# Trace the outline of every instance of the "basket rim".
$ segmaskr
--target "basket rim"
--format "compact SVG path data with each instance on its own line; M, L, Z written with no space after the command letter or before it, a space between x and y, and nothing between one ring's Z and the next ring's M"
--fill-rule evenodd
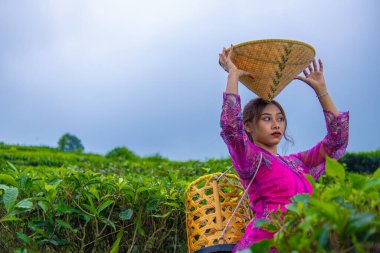
M184 194L186 195L191 187L204 179L211 178L214 176L219 176L224 173L218 172L214 173L201 176L194 181L189 184L186 188ZM239 180L239 177L237 175L228 173L224 176L228 176L233 178Z
M273 43L277 42L286 43L291 43L305 46L309 48L313 51L314 55L316 55L316 51L315 51L314 47L309 44L308 43L296 40L288 39L284 39L277 38L273 39L265 39L253 40L240 43L232 46L235 48L241 47L252 44L267 43Z

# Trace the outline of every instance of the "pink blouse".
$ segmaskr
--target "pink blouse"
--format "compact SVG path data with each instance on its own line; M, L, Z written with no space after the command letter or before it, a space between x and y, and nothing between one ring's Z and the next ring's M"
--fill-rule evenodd
M253 243L265 239L269 239L273 237L273 233L254 227L254 223L256 219L268 217L270 211L274 211L280 209L286 211L285 205L290 203L290 198L297 194L306 193L311 194L313 189L311 185L303 174L310 174L317 180L325 171L325 155L337 160L342 157L346 149L348 141L349 112L343 112L336 116L332 113L324 110L324 113L326 121L327 133L323 140L309 150L286 156L277 156L253 144L245 133L242 116L240 96L228 93L223 93L223 103L220 124L222 129L221 135L228 148L235 169L244 187L247 187L257 168L260 158L260 153L262 153L262 162L252 185L248 191L251 207L255 214L255 218L250 222L243 237L235 247L233 252L247 248ZM275 248L271 251L277 252Z

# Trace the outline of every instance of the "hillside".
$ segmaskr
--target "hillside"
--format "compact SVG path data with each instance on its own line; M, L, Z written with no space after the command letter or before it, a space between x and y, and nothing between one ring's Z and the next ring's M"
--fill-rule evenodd
M112 158L95 154L79 153L66 153L50 147L32 147L0 144L0 252L183 252L187 252L184 191L189 183L203 175L216 172L223 172L232 165L229 159L213 159L203 162L196 161L176 162L157 156L127 160L114 154ZM274 243L285 252L289 250L299 250L299 252L315 252L322 249L332 250L362 249L362 252L379 247L380 207L380 169L372 175L361 175L347 172L339 163L329 160L326 174L317 183L310 178L315 190L312 197L297 197L289 207L286 225L279 220L276 228L284 232L275 239ZM261 226L269 226L264 221Z

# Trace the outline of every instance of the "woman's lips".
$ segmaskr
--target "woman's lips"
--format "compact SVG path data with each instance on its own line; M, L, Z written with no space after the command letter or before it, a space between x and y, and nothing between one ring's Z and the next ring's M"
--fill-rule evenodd
M275 132L271 134L272 136L276 137L280 137L281 135L281 133L279 132Z

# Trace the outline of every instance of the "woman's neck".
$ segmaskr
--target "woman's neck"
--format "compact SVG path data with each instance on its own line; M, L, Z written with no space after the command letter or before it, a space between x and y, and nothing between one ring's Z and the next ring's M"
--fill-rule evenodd
M274 155L277 155L277 146L270 146L257 142L254 141L254 144L259 147L265 150Z

